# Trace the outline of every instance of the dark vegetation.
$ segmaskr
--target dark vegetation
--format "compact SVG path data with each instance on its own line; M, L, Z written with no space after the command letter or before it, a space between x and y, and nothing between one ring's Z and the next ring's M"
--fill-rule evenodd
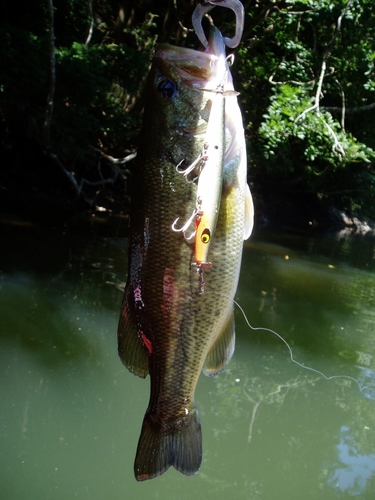
M3 4L0 20L0 212L63 221L81 211L92 212L98 209L127 213L129 201L129 186L143 110L143 85L156 43L161 41L198 48L198 41L191 29L191 16L197 1L185 0L17 0ZM375 85L375 3L371 0L245 0L246 22L243 40L236 53L233 74L243 113L248 145L249 180L256 202L258 224L267 223L294 226L326 226L339 220L332 218L332 207L354 217L375 219L374 135ZM227 9L216 8L211 12L215 22L224 33L233 31L234 15Z

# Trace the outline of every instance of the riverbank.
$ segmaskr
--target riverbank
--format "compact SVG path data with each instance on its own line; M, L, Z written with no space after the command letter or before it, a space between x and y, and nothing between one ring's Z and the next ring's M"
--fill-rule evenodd
M14 218L51 227L69 227L74 230L90 232L94 226L99 234L114 231L118 237L127 237L130 199L123 184L100 185L85 191L84 195L79 196L71 187L64 176L55 175L53 181L47 184L36 180L19 183L13 178L11 183L4 183L0 188L0 216L4 219ZM307 234L332 233L344 231L350 234L375 234L375 222L360 214L350 215L332 206L327 199L323 200L314 193L298 192L288 192L269 190L261 186L252 186L255 212L255 230L299 231Z
M373 234L375 237L375 222L362 214L351 215L342 210L340 210L329 203L329 199L322 200L316 193L296 192L280 192L276 194L274 191L267 191L263 189L260 193L255 192L254 196L255 214L255 223L256 227L269 230L279 230L284 228L287 231L299 231L313 234L334 233L344 231L348 233L359 234Z

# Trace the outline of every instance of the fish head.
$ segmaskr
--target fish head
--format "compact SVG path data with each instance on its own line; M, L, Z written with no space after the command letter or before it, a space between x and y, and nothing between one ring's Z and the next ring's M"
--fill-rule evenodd
M157 48L155 55L155 62L159 59L163 61L174 70L178 79L185 85L197 90L218 91L228 91L233 90L233 83L230 71L229 69L231 58L226 56L226 49L223 37L221 33L216 27L212 27L210 33L209 42L207 48L203 51L180 47L173 46L168 44L160 44Z
M225 52L225 46L222 35L217 28L212 28L207 48L203 51L163 44L157 46L148 82L148 97L153 117L159 120L159 130L178 133L182 135L189 135L204 134L210 112L211 103L213 92L227 92L233 90L233 84L228 62Z

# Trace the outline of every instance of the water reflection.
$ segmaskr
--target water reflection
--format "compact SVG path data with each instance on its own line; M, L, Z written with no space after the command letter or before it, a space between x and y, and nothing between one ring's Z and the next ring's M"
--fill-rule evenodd
M82 334L81 317L83 312L80 304L75 312L73 307L67 307L68 303L78 299L71 296L71 291L61 290L59 294L51 293L51 285L24 274L13 274L9 276L0 273L0 308L2 312L1 329L1 341L13 344L17 351L26 350L30 356L35 357L38 363L46 368L55 368L66 363L78 363L84 359L91 358L96 361L100 360L101 353L91 341Z
M368 480L375 475L375 453L361 454L358 450L356 443L356 439L350 434L350 428L346 426L342 426L340 430L339 443L337 446L338 454L338 462L337 467L328 479L328 483L335 488L337 488L343 492L347 492L351 496L357 496L362 494L366 489ZM369 427L365 426L365 431L370 431Z
M252 325L264 327L275 330L282 335L289 344L305 351L304 363L308 364L309 355L319 355L322 362L328 357L332 357L335 361L339 361L338 357L348 361L349 375L358 372L358 365L368 368L375 367L373 355L374 347L373 334L375 317L374 312L374 290L372 273L354 270L345 264L341 265L324 256L315 256L307 259L306 255L283 247L279 252L264 252L265 246L262 242L260 248L254 243L245 249L242 279L250 285L240 288L238 296L240 304L244 307ZM279 341L267 332L252 332L251 339L275 344ZM336 375L330 369L326 376ZM336 366L344 366L342 362Z
M246 244L240 287L236 297L253 325L275 329L288 341L295 359L330 376L349 375L368 388L362 392L351 378L327 380L292 363L287 347L271 332L250 330L240 312L236 309L237 343L235 355L227 369L215 378L200 377L196 395L202 423L204 456L201 470L195 478L186 478L172 469L157 480L140 485L133 478L133 462L143 415L148 399L149 383L128 373L117 357L116 331L126 267L126 242L121 239L88 237L47 233L43 240L39 229L36 234L13 233L0 248L0 362L1 372L0 457L2 464L0 496L8 500L28 498L153 499L223 499L232 498L258 500L338 500L356 496L364 500L373 500L375 488L375 340L375 327L372 250L365 249L364 259L351 253L361 249L346 241L342 251L337 240L275 239L275 235Z

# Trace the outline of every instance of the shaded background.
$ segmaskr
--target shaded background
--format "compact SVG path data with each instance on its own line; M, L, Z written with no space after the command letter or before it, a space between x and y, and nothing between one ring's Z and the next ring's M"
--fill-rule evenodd
M190 24L196 2L189 0L138 1L88 0L17 0L3 5L0 23L1 44L0 51L0 211L56 222L97 208L118 213L127 211L134 161L120 162L114 160L128 158L136 149L144 102L143 87L155 46L159 41L197 48L199 44ZM235 51L235 63L232 68L242 110L248 145L249 178L256 203L258 224L278 226L286 224L310 230L309 221L322 228L348 224L334 208L361 219L374 218L374 70L373 66L375 14L373 0L322 1L251 0L244 2L246 15L243 41ZM235 17L230 10L216 7L211 13L222 32L231 36ZM48 95L53 106L46 105Z

